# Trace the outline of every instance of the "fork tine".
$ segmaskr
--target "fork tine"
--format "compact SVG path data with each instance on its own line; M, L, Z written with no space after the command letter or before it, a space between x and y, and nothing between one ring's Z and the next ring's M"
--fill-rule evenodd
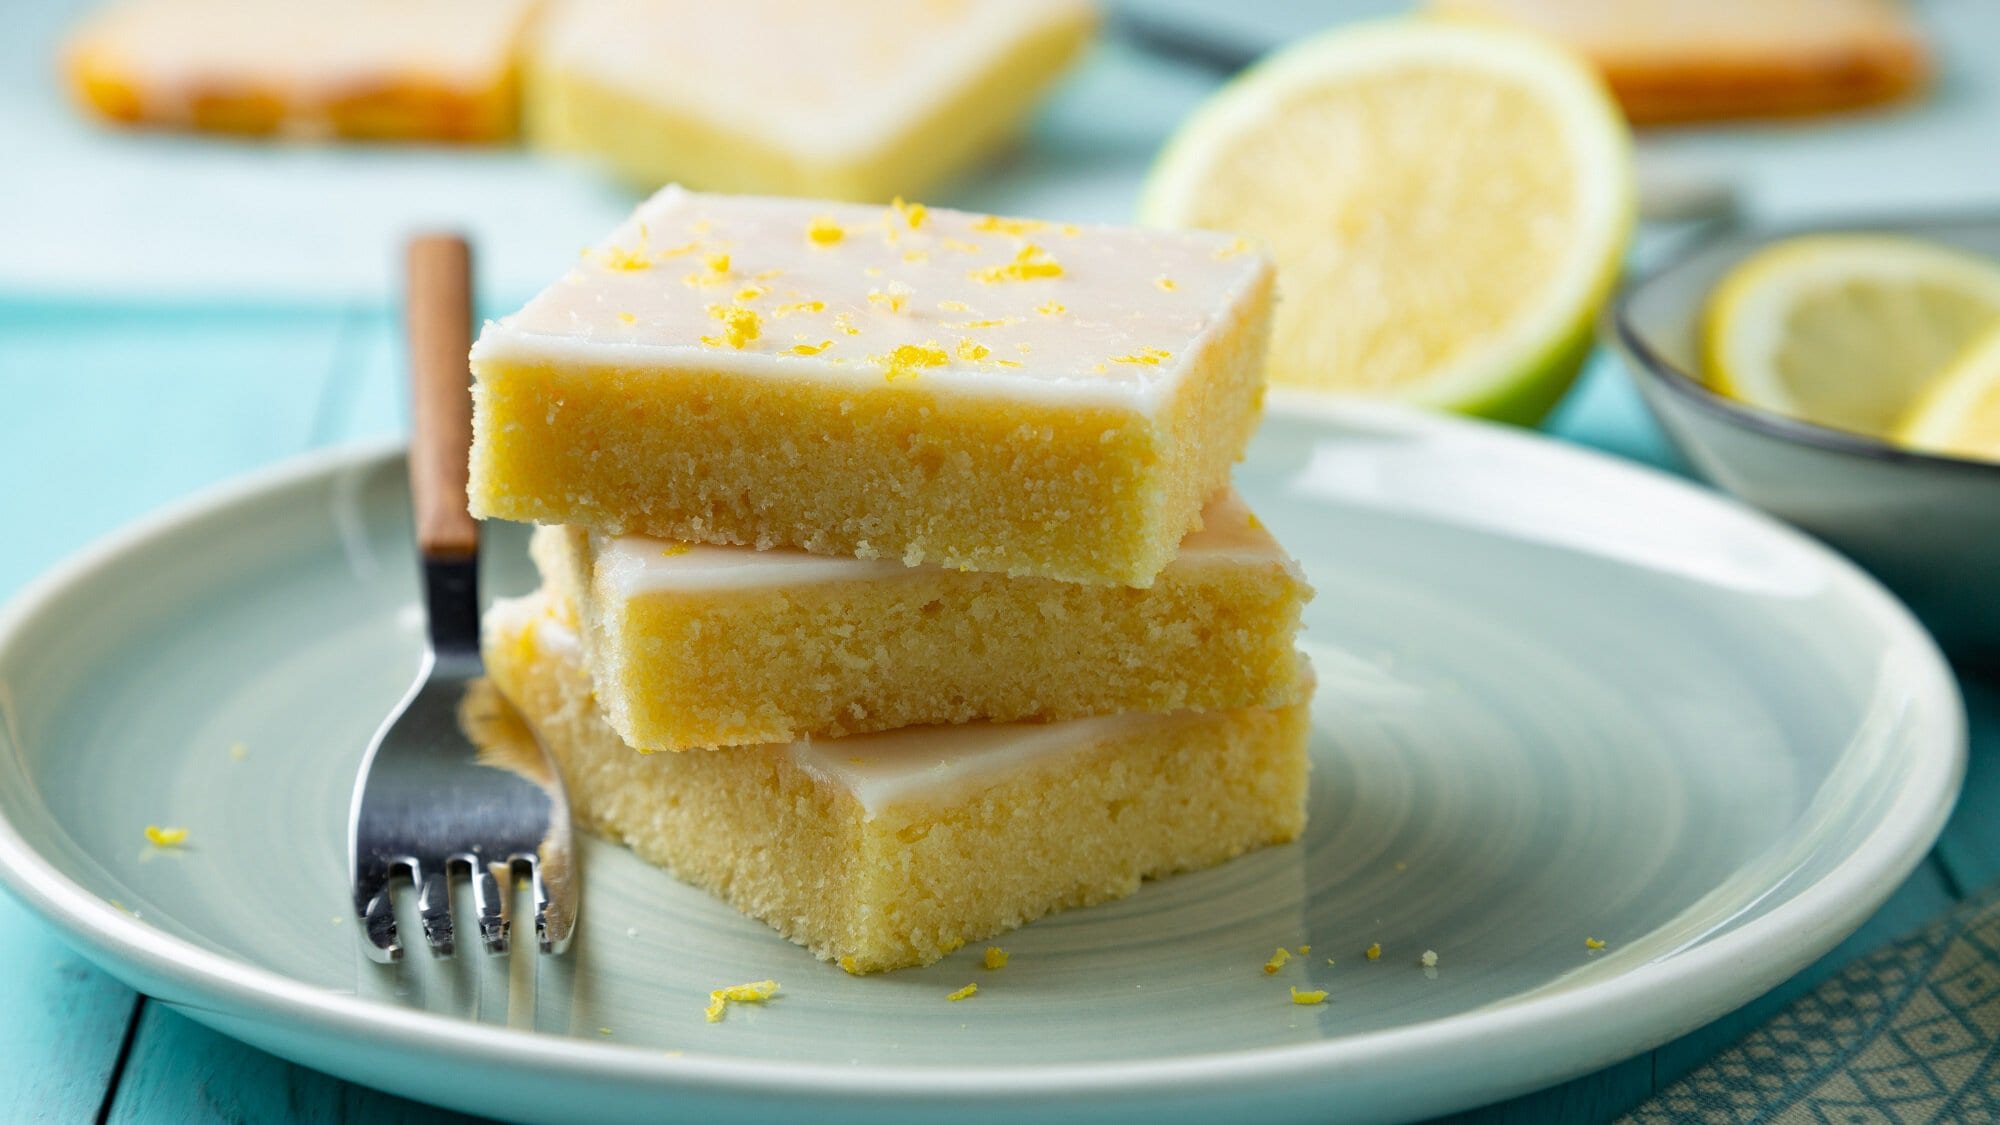
M403 948L398 938L391 887L390 870L384 867L380 870L371 870L357 877L356 896L358 911L366 941L365 949L372 960L385 964L395 963L401 959Z
M506 954L510 948L508 919L506 915L507 901L500 882L495 873L496 869L508 873L508 887L512 885L511 873L505 866L475 861L472 872L472 893L482 942L488 954Z
M419 912L426 940L434 956L446 959L454 955L455 946L449 889L450 870L448 861L439 861L432 864L422 865L415 873L419 887Z
M535 926L540 951L546 954L564 952L568 946L573 928L573 917L560 908L552 909L554 902L538 856L530 854L514 857L516 863L525 863L531 875L535 904Z

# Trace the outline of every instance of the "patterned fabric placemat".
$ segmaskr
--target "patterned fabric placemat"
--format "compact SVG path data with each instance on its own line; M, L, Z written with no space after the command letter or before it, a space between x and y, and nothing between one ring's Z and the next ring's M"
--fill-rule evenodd
M1988 889L1913 936L1868 955L1711 1060L1644 1103L1621 1121L1638 1125L1681 1122L1788 1125L1873 1125L1877 1123L2000 1122L2000 889Z

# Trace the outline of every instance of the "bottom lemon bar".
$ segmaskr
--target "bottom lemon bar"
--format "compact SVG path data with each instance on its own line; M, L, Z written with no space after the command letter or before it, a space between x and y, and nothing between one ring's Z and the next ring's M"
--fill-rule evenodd
M1132 893L1144 879L1216 864L1255 848L1295 839L1305 824L1308 720L1305 705L1166 715L1128 715L1043 724L972 724L749 748L646 755L628 748L598 710L567 607L548 594L497 603L487 619L488 674L536 729L561 766L577 822L727 900L823 958L860 973L927 964L964 945L1061 909L1107 901Z

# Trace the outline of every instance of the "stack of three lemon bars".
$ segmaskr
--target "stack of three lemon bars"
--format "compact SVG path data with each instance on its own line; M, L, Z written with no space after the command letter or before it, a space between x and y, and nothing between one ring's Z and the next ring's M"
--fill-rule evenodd
M1310 674L1294 644L1308 585L1228 483L1259 417L1273 272L1265 255L1226 235L1081 226L932 210L694 194L668 187L520 312L485 327L472 353L476 415L470 496L476 515L534 522L540 591L493 607L487 623L488 670L559 758L578 819L855 973L917 965L1050 912L1129 895L1143 879L1210 865L1298 834L1304 826Z

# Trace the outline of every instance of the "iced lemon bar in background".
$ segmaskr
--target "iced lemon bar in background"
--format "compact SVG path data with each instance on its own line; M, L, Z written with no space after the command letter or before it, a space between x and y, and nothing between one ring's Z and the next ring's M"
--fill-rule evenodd
M1072 583L773 550L681 545L644 537L596 538L576 528L540 528L533 549L545 583L577 606L587 661L607 720L631 746L648 751L780 742L973 720L1067 719L1106 714L1286 705L1303 699L1310 683L1292 643L1310 590L1295 565L1232 492L1204 510L1204 530L1191 534L1150 589Z
M475 515L726 545L741 544L1099 583L1149 584L1229 477L1259 419L1273 273L1268 257L1228 234L1055 224L903 206L877 207L696 194L669 187L520 312L485 327L473 349L475 426L470 492Z
M1256 847L1293 840L1304 827L1308 768L1306 707L1107 717L1046 724L973 724L732 750L642 755L629 748L597 711L575 637L558 605L545 593L496 605L487 618L487 669L558 760L578 822L731 902L817 954L858 973L927 964L963 945L1056 911L1133 893L1142 879L1214 865Z
M512 136L516 114L516 50L534 3L526 0L120 0L91 15L67 44L66 71L74 95L87 109L121 124L308 137L490 141Z
M557 0L529 45L524 112L531 144L591 154L643 189L676 182L707 190L819 196L876 202L927 190L1021 128L1032 106L1088 40L1094 16L1085 0L869 0L860 4L812 0Z

